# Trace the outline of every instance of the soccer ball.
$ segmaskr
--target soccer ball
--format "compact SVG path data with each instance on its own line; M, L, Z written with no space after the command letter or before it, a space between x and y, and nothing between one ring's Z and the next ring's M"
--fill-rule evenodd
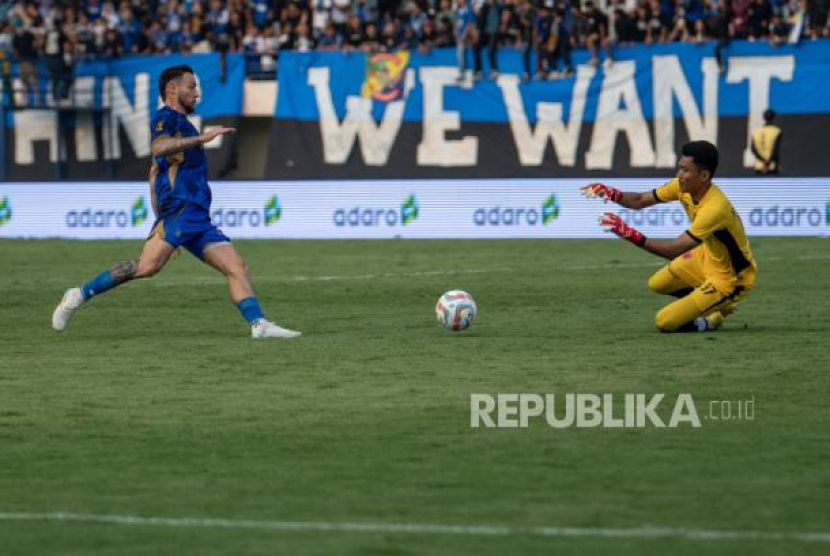
M477 314L477 309L476 304L473 298L469 293L459 290L453 290L445 293L441 296L436 304L436 315L439 322L445 327L454 331L464 330L470 327L473 323Z

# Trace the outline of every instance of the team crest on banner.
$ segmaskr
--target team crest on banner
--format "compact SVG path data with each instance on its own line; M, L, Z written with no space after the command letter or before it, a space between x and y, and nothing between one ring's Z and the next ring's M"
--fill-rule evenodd
M395 53L383 53L367 55L366 64L366 72L361 94L365 98L371 98L379 101L386 102L397 100L403 97L405 71L409 63L410 55L406 50Z

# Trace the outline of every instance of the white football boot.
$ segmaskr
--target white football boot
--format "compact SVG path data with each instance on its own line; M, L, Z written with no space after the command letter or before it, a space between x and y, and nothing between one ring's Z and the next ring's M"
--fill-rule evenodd
M59 331L64 331L73 312L81 306L84 302L83 296L80 287L67 289L61 301L55 310L52 317L52 325L54 330Z
M293 338L301 336L301 332L283 328L265 319L260 319L251 326L252 338L256 340L267 338Z

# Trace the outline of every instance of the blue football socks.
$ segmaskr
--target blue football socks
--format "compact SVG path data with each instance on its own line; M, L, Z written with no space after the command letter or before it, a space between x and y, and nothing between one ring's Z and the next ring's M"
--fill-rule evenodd
M96 295L103 293L113 288L118 285L112 279L109 268L107 269L82 286L81 289L85 301Z
M244 319L252 326L257 320L264 318L262 311L258 302L257 298L252 296L244 299L239 302L238 307Z

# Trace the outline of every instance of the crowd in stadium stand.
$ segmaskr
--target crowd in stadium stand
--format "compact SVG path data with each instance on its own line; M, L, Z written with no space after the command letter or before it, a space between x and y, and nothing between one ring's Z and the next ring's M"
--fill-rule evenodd
M486 49L491 74L495 72L495 50L505 47L523 50L527 72L541 77L567 75L572 71L570 52L579 47L591 51L591 64L612 59L612 48L633 44L716 41L721 47L733 39L768 41L773 44L830 37L830 0L166 0L22 0L3 3L0 9L0 53L21 63L22 78L41 59L50 67L88 57L109 58L130 54L210 52L240 52L254 60L260 69L272 75L280 50L358 51L373 52L409 49L424 52L437 47L457 47L462 70L467 49L473 53L477 73L482 71L481 55ZM538 62L531 71L529 59L534 51Z

